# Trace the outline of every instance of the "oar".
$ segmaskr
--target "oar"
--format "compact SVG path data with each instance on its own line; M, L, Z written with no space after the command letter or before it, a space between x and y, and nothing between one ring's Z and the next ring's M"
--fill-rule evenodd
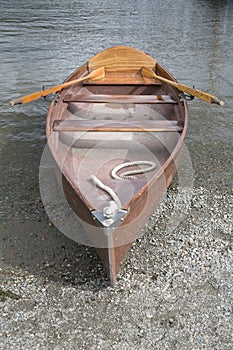
M17 104L23 104L37 99L41 97L46 96L52 93L57 92L63 89L78 83L87 79L98 80L98 79L102 79L105 75L105 71L104 67L101 67L82 77L62 84L52 87L48 89L37 92L18 98L9 102L10 106L13 106Z
M198 90L192 88L186 85L177 83L157 75L151 68L146 67L142 67L142 76L146 77L147 78L155 78L167 83L175 87L179 90L183 92L185 92L189 94L205 101L209 103L215 103L223 107L224 103L224 102L219 100L217 97L205 92Z

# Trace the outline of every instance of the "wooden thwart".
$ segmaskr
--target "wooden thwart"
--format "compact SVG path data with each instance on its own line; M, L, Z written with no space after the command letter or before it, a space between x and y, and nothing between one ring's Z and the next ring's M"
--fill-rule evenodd
M97 82L96 80L91 79L87 81L83 82L83 85L115 85L128 85L132 86L139 85L146 85L150 86L157 85L161 85L161 81L157 79L154 79L143 77L140 72L136 74L123 74L117 73L119 74L108 74Z
M175 99L168 95L115 95L95 94L83 95L79 94L74 96L70 95L65 96L63 100L65 102L73 102L96 103L117 103L126 104L131 103L146 104L150 104L171 103L176 104L178 103Z
M84 132L146 132L181 132L183 129L183 127L178 125L176 121L170 121L166 120L158 121L147 121L149 120L141 121L135 121L131 123L127 122L120 122L101 120L98 121L94 120L55 120L53 126L53 130L56 131Z

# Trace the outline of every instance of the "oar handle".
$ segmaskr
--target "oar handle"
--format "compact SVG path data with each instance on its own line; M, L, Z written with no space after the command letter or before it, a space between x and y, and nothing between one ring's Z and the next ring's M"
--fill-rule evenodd
M196 89L194 89L186 85L177 83L176 84L175 81L173 86L177 87L177 89L183 92L185 92L189 94L205 101L205 102L217 104L221 106L225 105L224 104L224 102L220 100L219 99L219 98L213 95L203 91Z
M46 96L52 93L60 91L63 89L78 83L84 80L92 78L94 80L102 79L105 75L105 71L104 67L101 67L91 72L87 75L74 80L69 81L59 85L52 87L48 89L37 92L24 96L18 98L11 101L9 102L10 106L14 106L14 105L26 103L37 99L41 97Z
M209 103L214 103L219 105L222 106L224 105L224 102L218 99L218 97L202 91L194 89L186 85L175 82L157 75L151 68L146 67L142 67L142 75L148 78L155 78L166 83L167 83L172 86L183 92L185 92L189 94L205 101Z
M22 104L23 102L22 98L18 98L16 99L15 99L9 102L9 105L12 106L19 104Z

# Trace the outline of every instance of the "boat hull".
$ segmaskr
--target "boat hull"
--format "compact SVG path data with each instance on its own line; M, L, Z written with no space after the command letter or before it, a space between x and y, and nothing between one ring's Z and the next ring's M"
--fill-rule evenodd
M167 79L176 81L168 72L158 65L156 61L149 56L137 50L125 47L114 47L106 50L92 58L72 74L66 81L74 80L87 74L90 69L99 68L102 64L107 72L103 80L83 82L60 93L59 98L53 101L48 112L47 125L47 136L50 149L55 160L62 173L62 184L65 195L70 206L85 230L87 239L88 245L95 247L104 265L112 286L115 284L121 267L133 242L138 238L143 227L160 202L176 173L182 153L182 147L187 130L188 112L188 107L183 95L176 89L167 84L152 80L148 80L141 76L140 65L146 65ZM138 161L140 158L156 163L156 169L148 174L141 174L134 179L125 179L116 180L111 178L110 171L116 165L130 161ZM92 173L103 180L103 185L108 185L114 191L120 195L121 205L109 218L104 213L107 196L108 201L112 200L111 195L89 181ZM115 60L114 56L118 57L119 65ZM127 61L127 57L131 57L131 61ZM133 170L139 169L136 165Z
M65 176L63 176L63 189L68 202L82 225L89 239L89 245L95 247L103 263L111 285L114 286L117 280L117 277L121 268L134 241L140 237L141 231L147 221L158 206L166 191L173 179L177 171L179 165L182 147L177 154L175 159L172 160L157 179L151 183L148 187L131 205L128 209L128 213L121 224L108 232L106 232L106 228L100 227L94 217L92 213L80 198L67 180Z

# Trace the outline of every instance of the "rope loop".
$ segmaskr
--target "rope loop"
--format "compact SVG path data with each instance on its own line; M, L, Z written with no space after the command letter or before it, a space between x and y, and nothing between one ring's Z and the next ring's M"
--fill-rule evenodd
M135 175L151 171L155 169L157 165L153 162L149 161L134 161L132 162L124 163L119 165L112 170L111 172L111 176L115 179L128 179L137 178L133 175ZM113 189L106 185L99 179L95 176L93 175L92 174L90 178L94 185L98 187L103 190L109 194L113 201L110 202L108 207L104 208L103 213L106 218L111 218L117 210L121 210L122 206L121 201L117 194L113 191ZM123 173L122 174L118 176L116 173L120 170L126 167L136 166L134 165L149 165L149 167L141 169L128 171Z
M136 179L135 175L152 171L153 170L156 168L156 164L154 162L148 161L131 161L133 162L129 162L121 164L115 167L111 172L111 176L115 179ZM149 167L141 169L135 170L127 171L119 175L117 175L117 172L122 169L126 167L138 166L139 165L149 165Z
M95 185L106 192L111 196L113 200L116 204L117 205L117 209L120 210L122 206L121 202L119 198L115 192L110 187L106 185L100 180L95 176L93 175L90 176L91 180L94 184Z

